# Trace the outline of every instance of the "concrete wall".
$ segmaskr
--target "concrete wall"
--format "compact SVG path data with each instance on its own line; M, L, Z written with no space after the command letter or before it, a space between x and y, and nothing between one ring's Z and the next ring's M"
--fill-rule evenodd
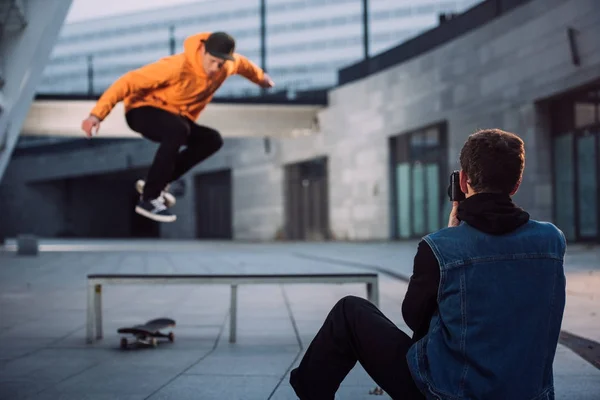
M468 135L480 128L500 128L519 134L526 142L527 161L523 185L515 200L537 219L552 220L550 140L549 112L540 101L591 82L600 78L600 8L595 0L535 0L474 31L421 56L362 80L330 91L330 105L320 116L321 134L311 137L273 141L271 153L264 152L262 139L229 139L222 151L194 170L186 178L188 190L177 206L178 223L165 225L160 232L163 237L194 237L195 225L193 193L193 175L204 171L233 168L234 227L236 239L270 240L277 236L284 225L283 165L323 155L329 156L329 198L331 229L334 237L345 239L386 239L390 237L391 217L389 158L388 141L390 137L440 122L447 122L449 138L448 158L450 168L457 168L459 151ZM155 147L143 141L105 149L92 149L66 155L28 156L14 159L4 179L11 184L31 180L111 169L122 169L147 165L150 161ZM566 27L573 27L579 31L577 38L581 60L580 67L572 64ZM0 199L10 189L0 186Z
M266 153L263 140L257 139L248 139L238 142L238 147L235 152L236 156L236 161L233 173L233 190L234 230L236 239L251 240L271 240L281 235L284 227L283 203L284 205L283 172L280 163L281 152L278 145L271 146L271 151Z

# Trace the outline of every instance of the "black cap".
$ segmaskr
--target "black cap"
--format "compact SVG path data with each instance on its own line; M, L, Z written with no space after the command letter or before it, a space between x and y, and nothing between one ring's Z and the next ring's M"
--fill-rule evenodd
M211 34L205 42L205 48L207 52L215 57L233 61L234 59L233 55L235 48L235 40L228 34L224 32L216 32Z

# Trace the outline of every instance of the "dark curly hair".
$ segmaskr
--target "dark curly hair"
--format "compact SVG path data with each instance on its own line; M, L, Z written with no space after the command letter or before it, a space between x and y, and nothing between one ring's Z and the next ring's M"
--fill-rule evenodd
M469 136L460 153L460 163L461 167L468 177L470 185L475 192L481 193L485 192L510 194L521 179L525 163L525 152L523 140L515 134L497 129L485 129L476 132Z

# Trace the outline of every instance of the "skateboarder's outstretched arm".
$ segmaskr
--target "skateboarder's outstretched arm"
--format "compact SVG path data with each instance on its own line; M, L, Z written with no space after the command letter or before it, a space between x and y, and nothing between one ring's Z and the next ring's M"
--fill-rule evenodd
M254 83L260 86L265 88L269 88L274 86L274 84L270 77L259 67L247 58L239 54L235 54L235 66L236 74L240 75L244 77Z
M156 89L167 85L174 81L178 78L180 69L177 64L166 58L157 61L134 70L128 72L115 81L101 96L87 118L82 122L82 128L88 137L91 136L92 129L98 128L100 122L105 119L117 103L121 101L133 93Z

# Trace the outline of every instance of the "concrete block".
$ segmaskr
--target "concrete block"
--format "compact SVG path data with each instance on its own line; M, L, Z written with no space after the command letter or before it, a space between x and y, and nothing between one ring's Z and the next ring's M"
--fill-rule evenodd
M39 249L38 240L36 236L28 234L21 234L23 235L18 235L17 240L17 255L38 255Z

